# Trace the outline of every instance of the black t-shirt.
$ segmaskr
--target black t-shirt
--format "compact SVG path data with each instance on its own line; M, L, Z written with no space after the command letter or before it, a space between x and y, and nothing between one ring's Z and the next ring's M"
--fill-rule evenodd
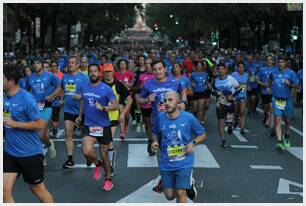
M111 87L113 87L113 85L115 85L115 89L116 91L119 95L119 104L123 105L127 104L125 102L127 97L129 96L129 93L127 89L124 85L124 84L119 81L120 80L114 79L115 80L111 83L106 82L104 79L102 81L106 84Z

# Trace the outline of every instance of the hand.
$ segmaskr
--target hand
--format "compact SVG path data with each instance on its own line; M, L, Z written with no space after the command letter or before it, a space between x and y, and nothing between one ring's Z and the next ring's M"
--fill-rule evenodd
M13 118L9 117L7 117L3 119L3 123L7 126L13 128L15 128L16 123L17 122L11 119Z
M51 96L47 96L45 99L46 101L51 102L55 99L50 95Z
M159 143L156 141L154 141L151 145L151 151L156 152L157 152L157 151L159 147Z
M98 110L103 111L103 107L100 103L96 102L95 105Z
M80 100L81 99L81 95L75 94L72 98L75 100Z
M149 102L154 102L155 100L156 95L154 94L150 94L149 97Z
M81 118L83 117L79 116L78 116L75 121L76 123L76 124L80 125L81 123Z
M186 148L186 153L190 153L189 154L193 152L194 148L194 144L192 142L188 144Z
M288 79L284 79L286 80L284 81L286 85L291 86L291 84L289 80Z

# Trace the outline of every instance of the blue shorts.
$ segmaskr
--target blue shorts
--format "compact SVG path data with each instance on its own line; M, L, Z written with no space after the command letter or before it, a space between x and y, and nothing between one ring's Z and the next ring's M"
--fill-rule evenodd
M192 168L182 168L182 169L171 171L161 171L161 175L163 187L163 189L190 189L191 185L192 172Z
M284 100L285 104L285 106L283 107L279 105L281 104L276 104L277 99L274 97L272 97L272 104L273 112L275 116L284 116L288 118L291 118L293 115L293 106L292 102L291 97L287 99Z
M40 112L42 119L46 120L47 121L51 120L52 114L52 107L46 107L41 111Z

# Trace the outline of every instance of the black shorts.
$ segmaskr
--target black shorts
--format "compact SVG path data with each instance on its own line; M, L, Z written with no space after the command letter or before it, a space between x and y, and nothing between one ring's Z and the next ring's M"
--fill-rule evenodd
M103 145L107 145L114 140L112 138L111 128L110 126L104 127L103 128L103 136L93 136L89 135L90 131L89 133L89 127L85 125L84 126L82 130L83 136L89 136L97 139L98 143Z
M141 108L141 112L143 117L151 117L152 112L152 108Z
M64 112L64 121L68 120L74 122L75 122L75 121L79 115L77 114L73 114L66 112Z
M117 120L111 120L111 122L110 127L114 127L119 125L119 121Z
M263 94L262 93L261 98L263 104L267 104L272 103L272 95Z
M212 91L208 89L203 92L194 92L190 99L192 100L196 100L210 98L211 92Z
M260 93L260 88L254 88L252 89L247 91L247 95L248 97L251 96L258 95L256 94Z
M234 113L235 104L233 102L231 106L220 106L220 108L217 108L216 111L217 116L218 120L223 119L225 119L228 113Z
M296 95L296 101L299 102L302 100L303 100L303 91L299 91L301 92L297 92Z
M60 107L52 107L52 121L56 121L54 122L59 121L60 109L62 107L58 106Z
M26 183L34 185L39 184L44 181L44 175L43 158L44 158L42 154L38 154L33 156L25 157L15 157L10 155L5 152L4 151L3 168L3 172L6 173L18 173L18 177L21 173L23 176L23 178Z

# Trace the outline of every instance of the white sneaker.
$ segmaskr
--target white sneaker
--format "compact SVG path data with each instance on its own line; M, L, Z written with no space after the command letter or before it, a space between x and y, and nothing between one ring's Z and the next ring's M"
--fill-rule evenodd
M141 133L142 131L142 127L140 123L138 126L137 124L136 133Z
M63 132L63 130L58 130L56 136L56 138L60 138Z
M136 126L137 124L136 120L133 120L131 124L131 125Z
M53 140L49 139L51 140L49 140L51 144L48 148L50 158L55 158L56 156L56 151L55 146Z

